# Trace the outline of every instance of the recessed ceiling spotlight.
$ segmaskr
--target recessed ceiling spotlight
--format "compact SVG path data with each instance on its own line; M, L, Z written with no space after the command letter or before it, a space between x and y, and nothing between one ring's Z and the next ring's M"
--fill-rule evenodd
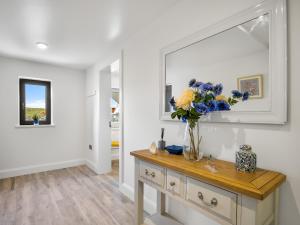
M40 42L36 42L36 46L40 49L45 50L48 48L48 44L46 43Z

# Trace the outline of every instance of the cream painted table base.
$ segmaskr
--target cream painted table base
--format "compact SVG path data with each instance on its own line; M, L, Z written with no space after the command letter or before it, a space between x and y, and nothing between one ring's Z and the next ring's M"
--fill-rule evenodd
M135 157L135 225L183 225L166 213L166 196L175 199L181 203L196 210L223 225L278 225L279 186L285 179L285 176L279 173L273 176L275 172L270 173L262 171L262 175L255 179L269 180L265 175L269 177L270 182L264 181L263 189L266 193L256 191L250 188L252 186L240 187L241 191L234 187L230 188L222 185L220 181L217 181L218 185L209 180L190 175L186 167L182 164L181 171L166 162L165 164L160 161L150 160L133 153ZM158 190L157 208L157 212L154 216L144 219L144 185L145 183ZM148 156L146 152L139 152L144 156ZM270 188L270 184L276 184L275 188ZM242 186L242 182L235 184L237 186Z

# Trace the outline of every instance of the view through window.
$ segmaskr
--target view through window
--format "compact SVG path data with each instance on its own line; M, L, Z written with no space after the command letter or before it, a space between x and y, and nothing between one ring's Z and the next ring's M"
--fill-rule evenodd
M34 125L41 124L39 125L47 124L51 124L51 93L50 82L46 81L26 79L20 79L20 125L29 125L36 124Z
M40 121L45 121L46 119L46 87L42 85L39 85L25 84L25 117L26 121L30 121L34 120L32 119L34 115L38 115Z

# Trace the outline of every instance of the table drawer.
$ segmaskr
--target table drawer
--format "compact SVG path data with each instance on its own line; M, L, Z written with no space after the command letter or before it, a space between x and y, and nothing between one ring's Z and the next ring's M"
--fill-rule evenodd
M145 162L141 162L140 169L140 176L145 179L163 188L164 188L165 178L165 169L161 167L151 164L149 164Z
M233 193L205 183L196 180L191 178L187 178L187 192L186 196L187 200L199 206L208 211L221 217L227 221L232 224L236 224L237 200L237 195Z
M171 193L179 196L183 198L185 197L186 182L186 178L185 176L174 171L168 169L167 172L166 187L167 191Z

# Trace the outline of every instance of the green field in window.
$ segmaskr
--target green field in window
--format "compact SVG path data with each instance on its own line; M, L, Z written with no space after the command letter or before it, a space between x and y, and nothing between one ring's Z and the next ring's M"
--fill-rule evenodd
M46 109L44 108L30 108L26 107L25 110L25 116L27 121L31 121L34 114L38 114L40 118L40 120L45 120L46 118Z

